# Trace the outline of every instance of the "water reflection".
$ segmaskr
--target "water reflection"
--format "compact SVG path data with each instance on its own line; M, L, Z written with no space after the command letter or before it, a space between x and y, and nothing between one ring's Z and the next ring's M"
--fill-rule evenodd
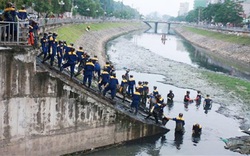
M183 136L184 134L179 132L175 132L174 135L175 135L174 138L174 143L176 147L176 149L180 150L181 148L182 143L183 145Z

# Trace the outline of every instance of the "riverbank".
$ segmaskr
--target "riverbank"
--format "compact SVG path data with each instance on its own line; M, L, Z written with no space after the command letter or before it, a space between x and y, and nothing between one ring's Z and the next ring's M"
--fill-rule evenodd
M249 65L250 63L250 48L249 44L245 44L240 42L237 42L237 40L240 40L241 38L235 35L235 43L231 40L225 40L221 37L218 37L213 34L221 34L219 33L213 32L212 31L210 35L205 34L207 30L200 30L204 32L203 33L198 31L197 30L196 28L184 27L175 27L174 30L181 36L190 42L194 45L207 49L217 55L220 55L226 58L228 58L236 60L240 62L244 62L244 63ZM231 36L224 34L225 38L227 37L225 36L231 37L232 35Z
M145 28L145 27L146 26L139 22L126 22L110 23L106 22L108 23L97 23L79 24L62 27L56 30L59 34L60 36L60 31L64 36L61 37L62 39L68 41L69 38L74 43L74 47L79 48L77 47L82 46L85 52L86 51L92 58L95 54L97 56L102 67L103 66L104 66L107 59L105 49L106 43L113 38L114 38L127 33ZM91 27L90 31L86 31L85 29L88 25L89 26ZM77 32L73 33L72 32L72 27L77 27L75 28ZM73 35L75 35L73 39L69 37Z

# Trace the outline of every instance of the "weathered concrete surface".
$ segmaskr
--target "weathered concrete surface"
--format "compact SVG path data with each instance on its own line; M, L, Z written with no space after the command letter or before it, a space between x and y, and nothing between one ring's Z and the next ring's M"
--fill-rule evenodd
M181 27L175 27L174 29L177 33L190 42L195 45L203 48L207 49L215 54L221 55L226 58L230 58L238 61L241 62L245 63L249 65L250 61L250 46L248 45L244 45L236 44L219 40L218 39L210 38L209 37L197 34L195 34L189 31L186 31L185 28Z
M115 108L109 101L99 97L100 95L89 92L80 85L68 80L68 78L55 72L37 72L36 65L35 51L31 49L15 49L9 50L0 50L0 88L1 86L0 99L0 155L58 155L91 149L98 147L109 145L146 136L153 135L159 133L166 132L166 129L134 119L129 116L124 114Z

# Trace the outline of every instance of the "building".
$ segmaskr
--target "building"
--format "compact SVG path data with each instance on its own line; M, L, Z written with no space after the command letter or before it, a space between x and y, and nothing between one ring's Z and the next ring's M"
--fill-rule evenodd
M180 7L178 12L178 16L184 16L188 14L189 8L189 3L187 2L182 2L184 3L180 3Z
M206 7L207 5L207 0L194 0L194 10L198 8L199 7Z

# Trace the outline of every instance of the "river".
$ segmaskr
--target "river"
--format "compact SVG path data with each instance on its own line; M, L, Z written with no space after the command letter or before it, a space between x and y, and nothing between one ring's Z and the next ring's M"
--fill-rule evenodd
M163 136L156 136L145 139L127 143L122 145L90 153L87 155L118 155L135 156L182 155L240 155L239 153L235 153L225 149L222 139L244 135L240 129L240 120L220 114L218 111L221 105L216 100L213 104L212 110L205 113L202 107L194 104L184 105L182 101L186 91L189 90L191 93L191 98L195 98L196 94L196 90L191 89L184 84L190 83L202 83L197 80L198 76L193 72L188 72L189 68L193 70L204 68L217 72L232 74L231 68L221 63L214 60L204 52L197 50L191 45L179 37L174 35L167 35L165 41L161 41L161 35L150 33L136 32L119 37L108 43L107 53L111 62L115 65L118 78L120 79L121 75L125 73L125 69L129 68L136 81L148 81L151 92L154 85L157 86L159 92L165 100L169 90L173 90L175 96L173 105L165 108L164 114L169 117L175 117L181 112L183 113L186 123L185 127L186 131L182 137L174 135L175 122L169 121L165 126L171 130ZM191 136L193 123L199 123L203 126L200 141L194 141ZM240 105L228 105L228 109L230 113L234 112L239 115L240 111ZM248 78L248 75L237 71L233 71L234 75L239 77ZM171 77L172 74L171 69L177 77ZM181 72L184 76L177 76ZM188 78L182 79L188 75Z

